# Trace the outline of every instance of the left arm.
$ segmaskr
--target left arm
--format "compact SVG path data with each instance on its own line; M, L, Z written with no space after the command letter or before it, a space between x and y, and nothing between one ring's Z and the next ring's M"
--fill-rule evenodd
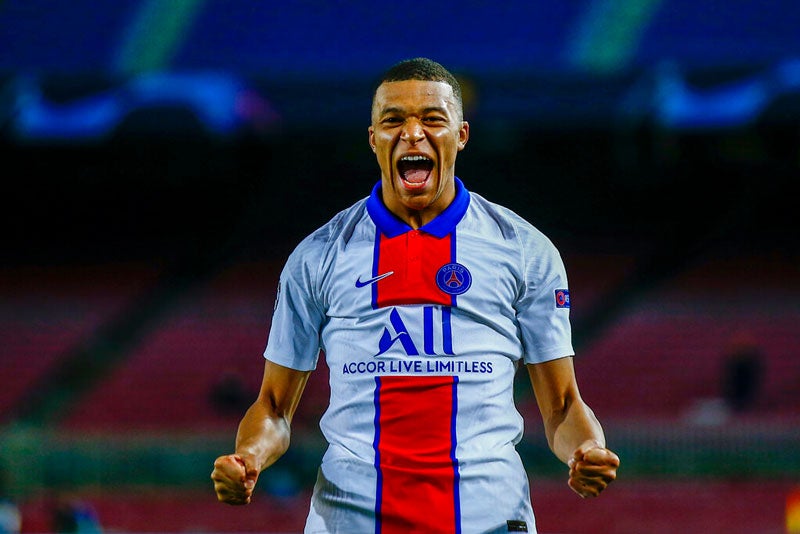
M574 491L583 497L593 497L599 495L616 477L616 473L620 463L618 456L607 448L602 427L592 411L581 398L575 376L572 357L565 357L538 364L528 364L527 368L536 398L543 420L548 443L554 454L570 468L569 485Z

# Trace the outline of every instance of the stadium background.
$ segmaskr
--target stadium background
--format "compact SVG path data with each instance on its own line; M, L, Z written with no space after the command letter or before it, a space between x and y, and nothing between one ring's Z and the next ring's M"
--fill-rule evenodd
M520 213L550 236L561 250L570 275L579 382L624 462L619 481L599 500L581 501L566 487L564 470L549 453L528 384L520 380L517 396L527 424L520 450L528 464L539 527L543 533L775 533L800 531L800 396L797 180L800 163L800 9L796 1L631 0L396 3L366 2L257 2L209 0L7 1L0 3L0 122L3 186L0 328L0 491L21 510L23 532L53 530L54 511L66 503L86 505L106 531L296 532L301 529L322 443L315 421L325 406L326 369L314 373L297 417L291 451L262 478L256 502L243 509L217 505L208 477L214 457L231 449L238 419L258 386L277 277L282 261L301 237L368 192L379 175L366 141L372 78L399 59L423 55L445 63L462 79L472 138L456 169L471 189Z

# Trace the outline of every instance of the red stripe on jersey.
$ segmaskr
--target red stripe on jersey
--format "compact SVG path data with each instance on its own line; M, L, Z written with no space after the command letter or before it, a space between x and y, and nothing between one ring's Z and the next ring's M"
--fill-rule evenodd
M377 282L377 295L375 302L378 308L396 305L426 303L448 305L452 304L452 296L439 289L436 283L436 274L442 266L456 260L451 259L451 234L441 238L416 230L412 230L392 238L380 235L378 248L376 273L394 272L391 276L382 279Z
M376 379L376 418L379 426L375 444L378 473L376 532L383 534L406 534L410 532L460 533L460 512L457 467L454 451L456 443L454 418L457 410L456 394L457 378L450 376L383 376Z

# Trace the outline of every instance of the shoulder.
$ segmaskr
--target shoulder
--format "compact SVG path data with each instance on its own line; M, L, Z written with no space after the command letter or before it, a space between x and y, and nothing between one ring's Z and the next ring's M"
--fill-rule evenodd
M342 240L346 242L351 238L359 224L366 216L365 199L361 199L349 207L337 213L326 223L304 238L295 248L290 255L286 265L296 265L301 264L318 266L336 244Z
M522 249L552 253L557 251L555 246L548 236L541 231L530 222L509 208L486 199L477 193L471 192L471 198L470 207L475 223L481 227L483 231L494 232L499 237L505 240L516 241Z

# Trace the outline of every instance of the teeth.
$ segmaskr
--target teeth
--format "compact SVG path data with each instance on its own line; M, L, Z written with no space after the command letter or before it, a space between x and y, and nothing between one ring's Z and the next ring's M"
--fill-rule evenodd
M428 161L431 159L427 157L419 155L413 155L409 156L405 156L401 158L401 161L415 162L418 161Z

